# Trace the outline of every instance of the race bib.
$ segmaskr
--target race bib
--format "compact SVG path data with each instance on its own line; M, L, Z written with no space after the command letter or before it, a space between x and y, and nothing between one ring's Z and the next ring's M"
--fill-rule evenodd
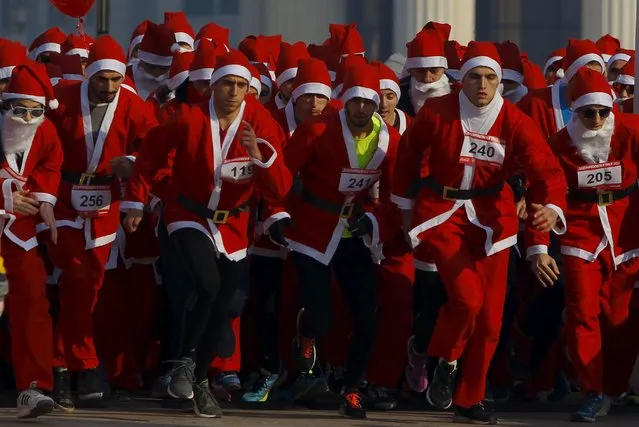
M590 165L579 167L577 172L578 186L580 188L613 189L620 188L622 183L622 169L621 164L618 160L614 162L610 162Z
M249 181L253 177L255 170L255 165L251 162L249 157L243 157L224 161L221 168L221 178L226 181L236 182L236 183Z
M466 164L481 164L502 167L505 156L505 146L500 139L492 136L471 132L466 132L460 155L459 163Z
M87 217L98 217L106 215L109 210L111 202L111 193L110 186L90 186L74 185L72 188L71 199L73 208L77 211L80 216Z
M340 177L339 187L338 190L342 193L357 193L363 190L367 190L378 181L380 174L380 170L356 169L344 169Z

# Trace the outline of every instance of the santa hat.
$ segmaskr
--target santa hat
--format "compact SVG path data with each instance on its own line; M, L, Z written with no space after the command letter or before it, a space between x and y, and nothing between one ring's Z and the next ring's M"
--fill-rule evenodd
M444 52L448 66L446 72L451 77L456 80L460 80L460 75L461 61L466 50L466 46L462 45L454 40L447 40L444 44Z
M136 87L134 81L130 76L126 75L124 78L123 83L121 83L120 87L130 91L131 92L137 95L137 92Z
M83 58L88 58L89 46L88 40L83 36L75 34L70 34L61 45L61 53L64 55L78 55Z
M609 84L606 78L601 73L586 67L581 67L575 74L570 81L570 106L573 111L588 105L599 105L611 108L613 105L613 99Z
M195 56L194 52L189 51L185 52L175 52L173 58L169 71L169 77L167 83L166 83L169 90L173 91L183 83L189 76L189 68Z
M27 61L28 57L27 54L26 47L19 43L9 41L0 45L0 80L9 78L13 69L17 66Z
M611 57L607 62L607 67L608 71L611 65L612 64L617 61L622 61L627 62L634 54L634 50L628 49L619 48Z
M283 42L280 47L280 54L277 62L276 71L276 82L278 86L282 86L286 82L295 78L298 69L297 65L300 60L311 58L306 48L305 42L297 42L293 44Z
M599 50L601 55L606 63L610 60L611 56L620 48L620 41L616 38L610 35L611 34L606 34L596 41L596 45Z
M380 81L380 91L388 89L393 91L396 95L398 99L401 97L401 90L399 86L399 82L395 73L392 69L383 63L378 61L371 62L371 64L377 68Z
M366 63L358 63L349 67L344 77L344 82L343 91L340 98L344 105L350 100L354 98L362 98L372 100L378 107L380 102L381 96L379 76L378 69L373 65Z
M268 68L265 64L261 63L255 63L254 65L260 75L260 81L262 86L266 86L271 94L273 90L273 81L270 72Z
M216 63L216 57L225 53L226 49L224 46L215 40L201 39L199 44L194 52L194 56L190 66L189 81L201 81L203 80L210 81L212 75L215 69Z
M577 70L593 61L599 63L603 72L605 72L605 64L598 47L593 41L586 39L581 40L577 39L570 39L566 51L566 55L563 66L566 80L569 80L576 74Z
M45 65L31 61L28 61L15 67L12 73L10 82L2 96L2 100L19 99L28 99L44 105L53 110L58 108L59 104L55 97L53 87L49 79Z
M158 66L167 67L171 64L173 52L180 49L176 42L174 34L168 27L150 22L147 27L145 36L140 44L138 52L138 57L141 61Z
M210 85L212 85L220 79L228 75L232 75L240 77L251 83L252 75L248 67L250 64L245 55L241 52L234 50L230 50L230 51L216 58L216 67L211 77Z
M31 44L29 48L29 56L34 60L43 53L48 52L55 52L60 53L61 49L61 44L65 41L66 37L65 33L59 27L53 27L38 36Z
M521 59L523 70L523 85L530 90L541 89L546 87L547 85L544 74L539 66L529 60L527 54L523 53L521 55Z
M487 67L493 70L497 75L500 82L502 79L502 71L501 60L494 44L490 42L483 42L471 41L464 56L460 70L460 79L461 81L471 69L478 67Z
M513 81L522 84L524 79L523 72L523 67L521 59L521 55L518 46L514 43L510 41L495 44L502 63L503 79Z
M57 63L52 63L50 62L45 64L46 71L50 82L52 86L56 86L62 79L63 74L62 69Z
M336 78L338 69L339 69L340 58L339 54L335 51L333 47L328 45L320 45L310 44L307 48L308 52L312 58L316 58L322 60L326 65L330 76L332 81L334 82Z
M181 11L177 12L164 12L164 25L171 30L174 34L175 39L177 43L187 43L193 50L194 44L194 31L187 18L185 13Z
M414 68L429 68L440 67L447 68L448 65L444 50L444 41L439 32L433 29L427 29L419 31L415 38L406 44L407 50L407 58L404 67L407 70Z
M561 61L565 58L566 54L566 49L567 48L563 47L553 51L547 58L543 68L543 71L544 75L545 75L549 68L554 64L559 61Z
M148 26L151 22L150 20L144 20L135 28L131 36L130 42L128 50L128 57L130 58L134 49L141 43L147 30Z
M123 51L120 45L110 35L103 35L97 38L90 51L85 71L86 79L90 79L95 74L102 71L114 71L125 77L126 71L126 59Z
M627 60L627 62L622 68L615 81L615 83L626 85L630 85L635 86L635 59L634 54Z
M61 69L62 73L62 78L66 80L73 80L80 81L84 80L82 65L82 60L80 56L76 54L71 55L61 55L56 59L55 63L59 65Z
M437 32L440 36L443 41L447 41L449 40L452 27L446 23L441 23L433 21L429 21L423 28L423 30L433 30Z
M349 68L355 65L364 64L369 64L366 58L360 55L350 55L346 57L341 63L334 82L335 93L339 95L342 93L342 89L344 85L344 79L347 72Z
M293 90L291 96L294 102L301 96L305 94L318 94L330 99L332 92L330 76L325 63L319 59L313 58L299 60L297 73L293 85Z
M249 85L251 87L255 89L258 97L261 92L261 87L260 73L257 69L255 65L254 65L249 62L248 68L251 74L251 79Z
M194 47L197 48L199 43L202 39L214 40L222 44L226 47L227 51L230 44L229 40L230 30L215 23L211 22L201 27L197 34L195 38L195 42Z
M259 35L261 36L247 36L241 41L238 48L240 52L244 53L252 64L263 63L268 67L272 80L276 80L275 64L279 56L282 39L281 35L265 36Z
M365 48L364 43L355 23L349 24L330 24L329 26L330 38L325 41L324 44L332 46L342 58L349 55L365 55Z

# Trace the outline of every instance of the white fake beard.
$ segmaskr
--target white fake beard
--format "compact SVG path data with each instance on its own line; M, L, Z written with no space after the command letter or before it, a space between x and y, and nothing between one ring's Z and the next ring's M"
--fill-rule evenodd
M528 90L526 86L520 84L516 88L506 92L501 92L503 98L504 98L515 104L521 100L528 92Z
M143 69L138 62L134 68L134 80L136 87L139 96L146 100L150 94L154 92L161 84L165 83L168 78L168 73L155 77L150 74Z
M409 95L410 93L410 100L415 112L418 112L422 107L425 101L429 98L439 97L450 93L451 91L449 77L444 73L441 78L436 82L430 83L424 83L416 81L413 77L411 77Z
M45 119L44 115L37 118L33 118L28 122L21 118L14 116L10 111L0 115L0 121L2 148L5 154L11 154L26 151L31 145L34 137L39 127Z
M610 151L610 144L612 136L614 132L615 122L614 114L611 112L601 129L597 130L589 130L584 126L576 113L573 114L567 126L567 130L571 137L572 145L576 147L580 155L587 163L592 164L607 162Z

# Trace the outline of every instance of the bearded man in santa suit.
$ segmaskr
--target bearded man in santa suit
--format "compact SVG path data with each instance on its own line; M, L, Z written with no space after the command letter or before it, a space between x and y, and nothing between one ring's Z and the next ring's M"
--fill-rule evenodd
M59 139L53 125L44 115L45 104L52 108L58 106L44 65L30 61L13 69L11 82L2 96L0 120L0 141L2 145L2 161L0 165L0 181L3 190L2 215L2 251L7 277L11 284L8 295L9 305L9 319L11 323L12 355L18 390L18 418L34 418L51 412L54 408L54 401L42 392L50 393L54 386L52 370L53 356L52 324L46 290L46 272L43 260L38 250L37 225L43 222L52 229L51 240L57 243L57 233L53 208L56 202L62 161L62 153Z
M147 26L146 31L138 49L138 60L131 65L131 76L134 81L137 92L145 100L159 88L167 82L170 67L174 51L179 50L179 46L176 42L174 34L168 27L150 22Z
M126 59L120 45L109 36L101 36L92 47L86 68L87 80L60 88L56 93L61 105L49 115L61 138L64 155L58 199L55 208L60 245L47 242L49 254L54 265L63 271L59 287L60 315L55 334L54 365L56 386L53 396L59 406L72 412L73 408L69 371L76 372L78 377L78 394L81 400L101 399L103 392L97 370L98 360L94 345L93 312L102 282L111 244L115 240L120 218L119 209L121 194L119 179L126 179L132 170L135 148L157 122L142 100L130 90L121 90L126 68Z
M404 228L413 247L424 246L435 262L445 285L448 301L440 310L432 339L428 348L428 355L439 359L432 383L427 391L427 399L440 410L455 405L455 421L497 424L497 419L483 404L486 388L486 375L499 338L506 288L509 248L517 243L518 220L511 188L504 184L516 157L522 163L534 194L530 213L535 219L534 225L544 231L565 232L563 217L566 184L558 164L533 122L510 103L504 101L497 89L503 74L499 56L493 43L471 42L464 57L461 72L462 92L427 101L400 144L393 182L393 200L404 212ZM457 364L463 353L463 373L456 385Z
M173 366L168 393L175 398L194 399L194 410L199 417L220 417L222 412L210 389L207 375L228 320L230 305L237 288L247 289L250 211L247 206L254 196L273 202L285 197L292 182L282 160L281 147L283 136L280 128L256 99L246 96L251 78L247 58L239 52L232 51L216 58L216 69L211 78L212 95L208 103L183 108L173 121L151 133L144 143L133 173L127 185L127 200L123 206L128 212L123 224L129 232L135 232L143 215L142 210L157 171L165 167L170 151L175 149L169 195L164 202L163 218L172 243L193 286L177 282L166 285L180 287L169 291L169 297L182 300L170 302L179 309L177 315L187 320L179 336L182 346L177 349L179 360Z
M585 400L582 406L573 416L573 421L594 422L599 417L606 415L611 406L610 395L620 395L626 391L627 381L637 352L636 339L634 352L625 365L626 371L604 365L604 359L612 355L618 364L624 358L619 354L611 355L601 349L604 332L611 341L629 339L615 333L618 326L626 320L639 264L639 226L636 221L627 221L626 218L635 218L639 212L638 157L639 132L631 116L612 113L613 100L609 85L603 75L587 68L581 68L569 83L571 105L574 113L566 128L551 138L550 145L564 171L569 189L566 216L568 232L560 237L561 251L563 257L566 305L565 322L568 350L584 392ZM557 279L559 271L555 262L548 254L548 235L531 229L527 241L527 256L532 262L531 268L543 286L552 286ZM621 383L621 389L611 390L607 385ZM601 306L607 319L600 324ZM612 379L622 373L621 381Z

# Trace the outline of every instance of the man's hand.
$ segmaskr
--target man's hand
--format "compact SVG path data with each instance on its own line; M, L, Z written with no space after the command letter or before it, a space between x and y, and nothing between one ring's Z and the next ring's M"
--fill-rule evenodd
M48 202L42 202L39 207L40 215L44 222L49 228L50 232L50 238L54 245L58 244L57 243L57 229L56 222L54 214L53 205Z
M531 206L534 212L533 216L533 220L532 224L538 231L547 232L551 231L556 225L558 218L558 214L553 210L549 208L542 205L533 203Z
M354 221L349 224L348 229L352 236L357 237L361 237L368 234L371 234L373 229L373 224L371 220L366 214L361 215Z
M123 221L123 225L125 229L128 233L132 233L136 231L143 217L143 211L138 209L130 209L127 213L125 218Z
M15 191L12 193L13 205L13 212L23 215L28 216L36 215L39 211L40 202L37 201L29 196L29 190L21 190L19 191Z
M261 152L258 147L256 135L252 127L248 122L243 120L242 123L242 127L241 142L244 147L248 152L249 156L259 161L263 161L263 157Z
M558 267L554 259L547 254L540 253L533 256L531 260L531 268L540 284L544 287L548 287L553 286L556 281L557 281L560 274Z
M121 156L123 157L119 157L113 158L110 162L110 166L112 167L113 171L118 178L125 180L129 178L133 170L134 162L127 157Z
M268 232L270 238L273 243L283 247L288 247L288 243L285 237L285 229L291 226L291 218L285 217L276 221L269 227Z
M526 220L528 216L526 208L526 201L524 197L523 197L516 203L516 207L518 218L521 220Z
M4 310L4 300L1 300L0 303L0 316L1 318Z

